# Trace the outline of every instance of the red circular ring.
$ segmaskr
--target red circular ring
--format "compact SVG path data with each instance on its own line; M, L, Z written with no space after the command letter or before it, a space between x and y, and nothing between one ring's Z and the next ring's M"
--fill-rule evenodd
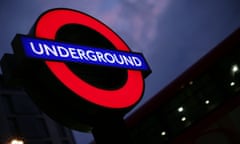
M67 65L62 62L44 61L50 70L57 78L60 81L69 89L76 94L82 98L88 101L101 106L111 108L126 108L131 106L135 104L141 98L143 91L144 84L142 75L140 71L131 70L127 70L128 77L126 82L121 88L114 90L106 90L95 87L87 83L81 79L70 70ZM125 43L120 37L104 24L92 17L78 11L67 9L54 9L43 14L36 23L35 32L35 37L50 39L54 40L57 32L61 27L67 24L77 24L85 26L91 28L99 33L107 39L119 50L130 51L129 47Z

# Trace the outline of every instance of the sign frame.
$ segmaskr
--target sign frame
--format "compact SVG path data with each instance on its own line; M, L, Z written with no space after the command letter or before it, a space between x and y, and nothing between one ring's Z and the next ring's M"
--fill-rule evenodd
M141 98L143 94L144 88L144 82L142 72L133 70L127 70L128 78L124 86L119 89L110 91L97 88L92 86L84 81L80 79L63 63L59 62L45 61L45 63L49 69L57 78L60 81L73 92L82 98L95 104L108 108L118 109L131 107L137 103ZM75 10L62 8L52 9L42 14L38 19L35 26L35 30L34 35L38 38L43 38L51 40L54 40L58 30L65 25L70 24L77 24L85 26L96 31L110 41L114 45L117 50L121 50L123 51L130 52L130 49L124 41L114 32L107 26L98 20L91 16L81 12ZM95 96L97 93L98 97Z

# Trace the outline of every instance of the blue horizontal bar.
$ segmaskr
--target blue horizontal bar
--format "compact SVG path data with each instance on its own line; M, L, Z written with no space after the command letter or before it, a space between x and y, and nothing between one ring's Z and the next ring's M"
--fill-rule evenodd
M77 63L88 64L103 66L115 67L120 68L137 70L146 71L151 71L145 59L141 53L137 53L121 51L117 50L112 50L101 48L96 48L92 47L73 44L66 43L43 39L34 38L21 35L20 38L22 46L23 47L25 56L29 58L39 59L46 60L54 61L71 62Z

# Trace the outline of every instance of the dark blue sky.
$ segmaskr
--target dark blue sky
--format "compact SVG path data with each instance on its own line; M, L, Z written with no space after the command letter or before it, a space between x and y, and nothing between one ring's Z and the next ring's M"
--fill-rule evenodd
M0 16L1 20L0 25L0 58L5 53L12 53L10 43L16 33L27 34L35 21L40 14L49 9L62 7L75 9L89 14L95 17L105 23L121 36L133 51L142 52L148 61L153 72L146 80L145 92L142 101L136 106L138 107L147 100L163 88L180 74L204 55L232 32L240 26L240 0L202 0L197 2L190 0L172 1L174 0L103 0L78 0L53 0L49 1L43 0L23 0L19 1L7 0L1 0ZM74 132L77 138L78 144L87 144L91 139L90 134L85 134Z

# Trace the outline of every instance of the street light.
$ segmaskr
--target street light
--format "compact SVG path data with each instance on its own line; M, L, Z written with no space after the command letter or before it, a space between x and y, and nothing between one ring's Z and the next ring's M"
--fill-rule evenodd
M9 144L24 144L24 141L20 139L14 139L10 140Z

